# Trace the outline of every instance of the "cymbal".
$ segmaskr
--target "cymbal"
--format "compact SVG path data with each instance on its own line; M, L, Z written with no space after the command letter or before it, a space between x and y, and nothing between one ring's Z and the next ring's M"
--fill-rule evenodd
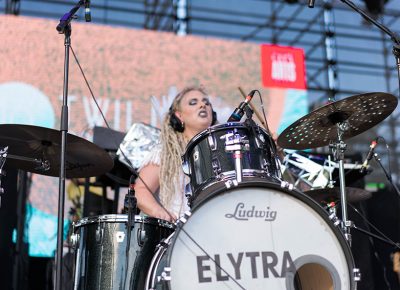
M61 131L37 126L12 124L0 124L0 147L8 146L8 153L6 163L16 168L43 175L52 176L59 176L60 166L61 144ZM66 165L66 178L88 177L101 175L112 169L113 165L113 161L106 151L97 146L91 142L77 136L71 134L67 134L65 165Z
M346 121L349 126L342 136L343 140L353 137L371 128L382 121L393 112L396 107L398 102L396 97L390 94L378 92L373 92L349 97L345 99L330 103L315 110L295 122L283 131L278 138L278 145L283 148L300 150L320 147L328 145L332 142L337 140L337 124L342 123Z
M320 203L324 203L335 202L340 199L340 187L335 187L331 188L326 188L310 190L303 192L315 200ZM345 188L347 200L350 203L362 201L368 199L372 197L372 194L368 191L362 189L350 187Z

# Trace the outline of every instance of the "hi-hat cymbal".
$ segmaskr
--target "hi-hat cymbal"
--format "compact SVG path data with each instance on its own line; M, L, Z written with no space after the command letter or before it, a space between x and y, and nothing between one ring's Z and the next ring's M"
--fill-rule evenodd
M16 168L43 175L52 176L59 176L60 166L61 144L61 131L36 126L11 124L2 124L0 127L0 147L4 147L8 146L8 156L6 163ZM71 134L67 134L66 153L65 161L66 167L66 178L72 178L97 176L105 173L112 169L113 165L113 161L106 151L86 140L77 136Z
M337 202L340 198L340 187L335 187L331 188L326 188L310 190L303 192L315 200L320 203L324 203ZM350 187L346 187L345 191L346 191L347 202L357 202L365 200L371 198L372 194L368 191L362 189Z
M295 122L283 131L278 138L278 145L283 148L300 150L320 147L328 145L332 142L337 140L337 124L347 122L348 128L343 135L343 140L353 137L371 128L382 121L393 112L397 105L398 101L396 97L390 94L377 92L352 96L348 98L331 103L315 110Z

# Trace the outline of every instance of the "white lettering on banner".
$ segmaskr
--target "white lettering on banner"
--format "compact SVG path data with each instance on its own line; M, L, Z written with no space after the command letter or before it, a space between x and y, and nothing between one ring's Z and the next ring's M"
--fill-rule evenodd
M273 80L280 81L295 82L297 77L296 72L296 66L293 55L289 53L273 53L271 56L271 77Z
M295 273L295 267L289 251L285 251L278 257L277 253L270 251L264 251L260 252L240 252L236 254L230 253L222 254L216 254L213 256L213 260L208 256L196 256L196 260L199 283L209 283L215 281L226 281L230 279L227 273L229 273L234 279L239 280L243 279L244 270L251 269L251 279L268 278L285 278L287 273ZM221 261L222 256L224 258L222 262ZM282 265L279 268L278 264Z
M120 129L120 100L118 99L117 98L114 102L114 129L119 131Z
M126 120L125 125L126 131L128 131L132 124L132 101L128 100L127 102L126 100Z

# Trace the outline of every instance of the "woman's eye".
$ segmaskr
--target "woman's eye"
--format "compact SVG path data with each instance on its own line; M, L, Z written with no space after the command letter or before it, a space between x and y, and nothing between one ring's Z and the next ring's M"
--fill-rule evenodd
M208 99L204 99L203 101L205 105L210 105L210 101Z
M196 105L197 104L197 100L191 100L189 103L189 105Z

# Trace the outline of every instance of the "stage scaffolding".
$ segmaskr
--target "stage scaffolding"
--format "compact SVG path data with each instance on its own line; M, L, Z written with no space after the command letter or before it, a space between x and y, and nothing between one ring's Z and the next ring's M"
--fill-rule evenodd
M181 35L189 34L258 43L272 43L280 45L299 47L305 49L308 90L310 109L323 105L329 97L338 100L352 95L375 91L386 92L399 96L398 78L394 56L390 53L393 45L388 36L381 33L378 28L367 24L364 19L340 1L316 0L314 9L307 8L307 1L249 0L99 0L91 1L93 22L119 26L164 31L172 31ZM399 127L399 108L391 116L377 127L349 140L348 153L360 152L365 156L372 139L379 135L384 137L391 149L391 168L396 179L398 176L400 163L396 157L400 152L398 144L400 136ZM68 0L7 0L0 2L0 7L4 13L57 19L72 4ZM395 0L390 0L385 6L385 12L377 19L395 32L400 23L400 10L396 9ZM377 151L382 157L383 164L388 165L386 158L387 154L384 146L378 146ZM365 10L365 3L358 0L354 4ZM84 21L83 11L80 12L78 21Z

